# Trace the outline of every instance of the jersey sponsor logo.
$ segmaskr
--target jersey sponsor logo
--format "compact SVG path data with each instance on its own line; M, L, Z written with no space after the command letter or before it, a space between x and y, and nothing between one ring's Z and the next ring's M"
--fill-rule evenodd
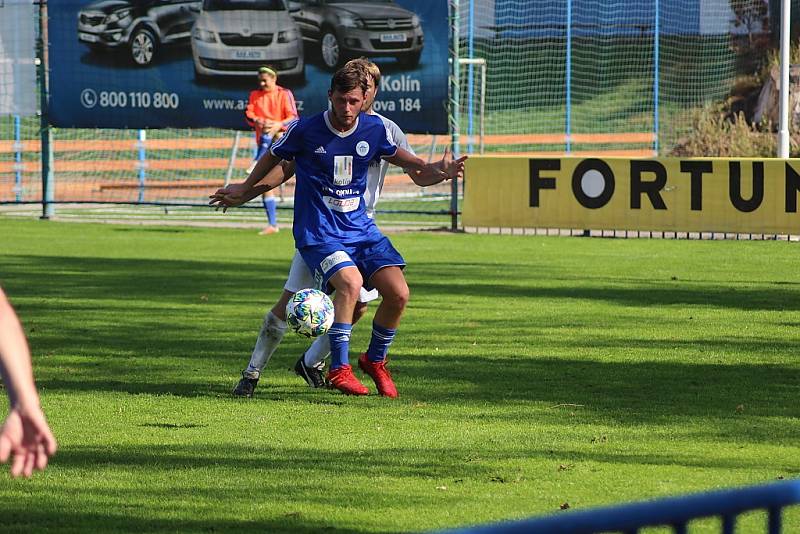
M336 189L328 187L323 185L321 188L324 193L328 193L334 195L341 198L341 197L361 195L362 191L356 188L342 189Z
M349 155L345 155L343 156L334 156L334 171L333 176L335 185L340 186L347 185L352 181L353 171L353 156Z
M326 154L326 151L324 147L323 146L319 146L314 152L314 153L319 154Z
M370 149L368 142L364 141L359 141L356 146L356 151L358 155L363 157L364 156L369 152L369 147Z
M361 197L339 198L327 196L323 196L323 201L331 210L345 213L355 211L359 206Z
M324 258L320 264L320 268L325 274L333 267L344 262L353 262L349 256L346 252L342 251L337 251Z

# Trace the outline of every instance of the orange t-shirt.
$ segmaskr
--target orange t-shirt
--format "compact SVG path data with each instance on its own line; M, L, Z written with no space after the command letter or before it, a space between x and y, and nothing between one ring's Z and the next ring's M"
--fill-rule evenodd
M295 101L291 91L280 86L276 86L273 91L255 90L250 93L248 105L246 109L246 117L247 121L250 125L255 127L256 139L259 140L261 135L261 128L253 122L256 118L267 119L281 122L285 125L298 117Z

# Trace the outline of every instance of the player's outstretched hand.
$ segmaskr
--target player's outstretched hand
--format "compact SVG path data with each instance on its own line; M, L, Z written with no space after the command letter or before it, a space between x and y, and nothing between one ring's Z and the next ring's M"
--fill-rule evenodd
M0 463L4 463L11 458L10 471L13 477L23 476L30 477L34 470L44 470L50 457L55 454L57 447L56 441L39 406L27 407L15 406L9 413L3 425L0 429Z
M464 169L464 163L468 158L467 154L453 161L449 146L445 146L444 154L441 163L442 171L448 176L444 179L453 179L463 177Z
M238 206L246 202L245 195L249 188L243 184L234 184L223 188L218 189L214 194L209 196L210 200L208 205L213 206L217 209L222 208L225 213L228 208Z

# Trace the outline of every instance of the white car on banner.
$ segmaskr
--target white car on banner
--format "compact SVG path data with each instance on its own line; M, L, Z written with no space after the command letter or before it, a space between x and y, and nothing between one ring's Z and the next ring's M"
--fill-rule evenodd
M254 76L260 66L267 65L283 76L304 78L304 55L302 38L284 0L204 0L201 12L193 29L191 42L196 80L200 80L212 76Z

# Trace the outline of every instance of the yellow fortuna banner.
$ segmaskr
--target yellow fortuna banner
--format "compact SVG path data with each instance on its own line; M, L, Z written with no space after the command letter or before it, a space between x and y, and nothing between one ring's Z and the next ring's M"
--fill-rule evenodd
M463 217L463 225L469 227L523 227L705 232L800 234L800 217L797 212L800 193L800 159L729 159L717 158L695 159L662 158L656 159L594 158L538 158L475 156L467 160Z

